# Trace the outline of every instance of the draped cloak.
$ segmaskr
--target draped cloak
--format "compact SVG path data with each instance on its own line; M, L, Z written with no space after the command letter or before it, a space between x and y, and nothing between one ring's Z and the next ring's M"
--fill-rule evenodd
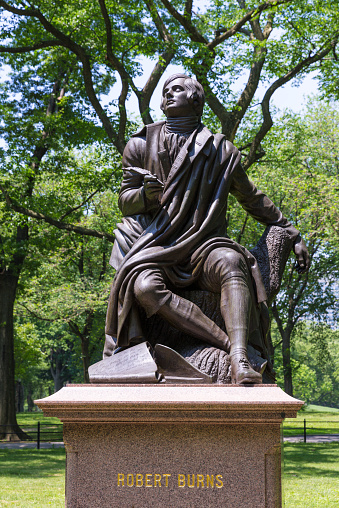
M111 289L106 322L106 334L116 338L118 346L127 346L132 340L143 336L140 323L139 308L134 295L134 284L139 274L146 269L161 269L172 288L185 288L197 281L206 257L213 249L221 247L232 248L243 255L251 275L251 282L257 305L266 300L266 294L256 259L249 251L227 237L226 218L228 196L230 191L250 215L263 224L273 224L287 229L294 239L299 233L282 215L269 198L254 186L240 165L240 152L221 134L214 135L202 124L190 135L171 167L161 134L165 122L158 122L145 127L131 138L126 146L123 157L124 175L119 197L119 205L124 217L115 232L116 238L110 262L117 270ZM148 203L143 190L143 177L150 172L165 184L160 203Z

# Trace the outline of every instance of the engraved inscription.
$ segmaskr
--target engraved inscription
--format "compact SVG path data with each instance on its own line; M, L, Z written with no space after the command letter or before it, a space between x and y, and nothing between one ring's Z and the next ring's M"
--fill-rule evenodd
M118 473L117 478L117 486L120 487L156 487L169 487L169 479L171 476L171 474L153 474L149 473L143 474L126 474Z
M162 487L168 488L170 486L181 488L187 488L191 489L198 488L215 488L219 489L223 488L223 476L219 474L215 475L205 474L177 474L177 481L171 483L172 478L172 474L147 473L143 474L139 473L134 474L130 473L126 474L118 473L117 478L117 487L143 487L147 488Z
M189 474L188 475L182 474L178 474L178 487L182 488L186 487L191 488L217 488L219 489L223 487L222 475L217 475Z

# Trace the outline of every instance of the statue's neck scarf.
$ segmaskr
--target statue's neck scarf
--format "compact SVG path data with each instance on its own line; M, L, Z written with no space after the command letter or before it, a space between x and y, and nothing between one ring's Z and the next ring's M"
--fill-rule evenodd
M198 116L190 116L186 117L167 117L165 125L165 130L166 134L176 134L187 137L199 126L200 120Z
M200 124L200 120L198 116L190 116L188 117L171 117L167 118L165 125L164 131L165 137L165 145L167 149L169 156L171 165L172 165L180 150L183 146L188 138L195 129L197 129Z

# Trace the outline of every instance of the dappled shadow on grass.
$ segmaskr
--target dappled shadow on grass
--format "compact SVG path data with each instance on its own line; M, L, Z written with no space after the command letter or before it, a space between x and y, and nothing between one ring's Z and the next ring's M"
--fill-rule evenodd
M15 476L21 478L41 478L55 476L59 476L60 474L64 474L65 466L65 458L66 454L64 449L48 449L42 450L22 449L20 450L0 450L0 477L11 477Z
M299 444L284 444L284 472L286 477L288 475L307 478L308 477L321 477L334 478L338 479L339 475L339 443L317 444L297 443Z

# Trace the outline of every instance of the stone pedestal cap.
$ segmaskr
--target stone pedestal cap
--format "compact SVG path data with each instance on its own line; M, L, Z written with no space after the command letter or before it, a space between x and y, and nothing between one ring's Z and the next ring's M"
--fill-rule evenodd
M303 402L288 395L275 385L260 385L243 387L231 385L91 385L68 385L49 397L35 401L39 408L41 408L46 416L55 416L66 422L124 422L128 423L147 422L151 423L190 422L231 423L235 422L252 423L279 423L286 417L296 417L298 410L303 406Z

